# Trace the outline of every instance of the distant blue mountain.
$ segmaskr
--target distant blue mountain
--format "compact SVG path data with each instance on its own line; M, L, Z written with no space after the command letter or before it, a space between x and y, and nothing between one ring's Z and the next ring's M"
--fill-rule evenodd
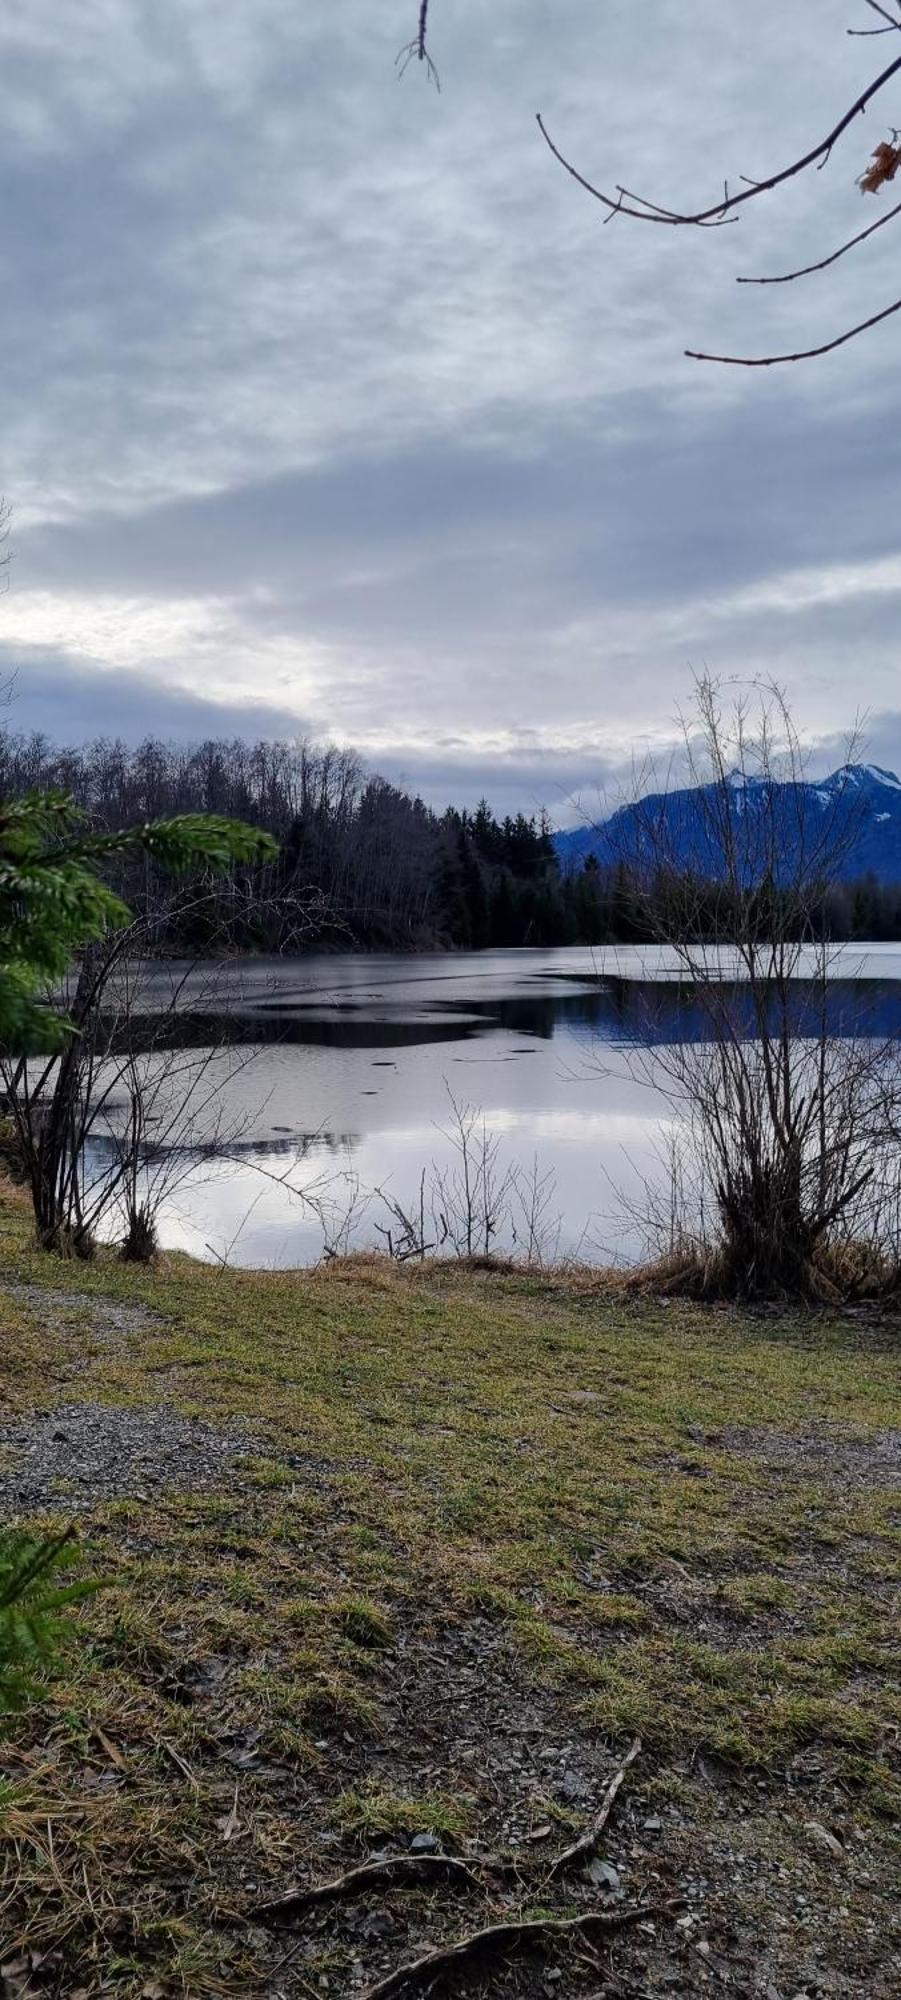
M773 831L784 860L780 876L790 877L802 852L808 859L820 852L836 858L828 873L846 882L871 873L880 883L901 883L901 779L874 765L848 764L820 782L777 782L733 772L728 780L728 818L745 878L751 882L761 871L761 857L773 851ZM555 843L561 866L567 872L580 869L591 854L603 868L623 863L640 870L653 866L662 849L675 864L710 879L722 874L722 844L711 832L711 808L717 804L717 787L707 786L649 795L620 809L595 826L578 826L556 834Z

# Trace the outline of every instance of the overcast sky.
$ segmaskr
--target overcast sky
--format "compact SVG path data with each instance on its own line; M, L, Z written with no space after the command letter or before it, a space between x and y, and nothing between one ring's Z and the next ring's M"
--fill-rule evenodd
M898 320L806 369L728 372L683 360L687 343L752 353L823 338L891 301L899 286L890 229L805 286L752 291L734 285L738 272L777 272L826 253L880 212L854 185L873 145L901 120L901 87L836 147L828 168L745 208L740 226L690 234L603 218L543 147L534 112L587 174L678 203L716 198L725 176L762 175L827 129L889 52L886 41L848 40L846 27L867 24L862 0L623 0L431 0L440 96L415 63L399 83L394 54L415 27L416 0L30 0L0 27L3 306L2 484L12 509L11 589L0 605L0 666L18 670L10 724L74 742L94 735L307 734L356 744L373 764L441 802L478 796L572 818L566 798L614 780L647 745L664 753L693 671L778 675L822 764L862 706L873 760L901 766Z

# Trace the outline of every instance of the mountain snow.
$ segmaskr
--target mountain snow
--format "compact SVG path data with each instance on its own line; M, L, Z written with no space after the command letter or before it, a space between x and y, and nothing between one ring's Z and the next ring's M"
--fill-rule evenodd
M726 777L735 823L754 829L762 811L770 815L784 809L783 835L786 852L786 875L792 871L792 844L812 835L828 813L834 815L839 876L847 881L870 873L882 882L901 882L901 780L895 773L872 764L848 764L816 783L774 780L733 770ZM698 787L649 796L621 808L595 826L566 829L555 836L559 860L565 868L579 868L592 853L602 865L636 861L655 846L647 837L650 820L664 829L664 845L674 861L708 874L717 867L711 847L710 821L702 808L714 787ZM827 824L827 847L833 829Z

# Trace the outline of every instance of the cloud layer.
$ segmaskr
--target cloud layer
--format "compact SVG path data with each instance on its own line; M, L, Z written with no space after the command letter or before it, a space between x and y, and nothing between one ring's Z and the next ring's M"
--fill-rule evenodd
M824 753L863 706L879 762L901 757L894 340L891 326L809 370L751 374L695 367L681 357L688 340L753 351L823 336L890 299L889 232L809 285L748 292L732 279L820 255L875 215L853 183L882 127L856 127L827 169L747 208L740 227L693 235L603 219L541 145L535 109L586 172L680 201L717 194L724 171L762 173L828 127L870 72L874 44L847 40L847 0L758 9L751 37L744 5L660 0L645 20L630 1L434 1L433 46L444 88L430 92L416 64L398 84L393 57L410 30L411 0L255 0L162 0L33 0L26 17L0 30L8 112L0 143L7 197L0 232L9 337L1 387L5 489L14 509L12 587L0 608L0 667L18 670L12 724L60 736L304 732L342 739L437 800L488 793L501 805L546 803L565 818L567 794L607 784L645 743L665 749L693 667L782 678L806 734Z

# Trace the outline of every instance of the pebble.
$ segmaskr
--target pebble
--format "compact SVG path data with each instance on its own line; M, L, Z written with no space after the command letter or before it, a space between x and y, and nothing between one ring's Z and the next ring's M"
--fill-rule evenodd
M595 1857L588 1864L584 1872L586 1877L595 1887L603 1889L612 1894L616 1894L621 1888L621 1878L618 1870L612 1864Z

